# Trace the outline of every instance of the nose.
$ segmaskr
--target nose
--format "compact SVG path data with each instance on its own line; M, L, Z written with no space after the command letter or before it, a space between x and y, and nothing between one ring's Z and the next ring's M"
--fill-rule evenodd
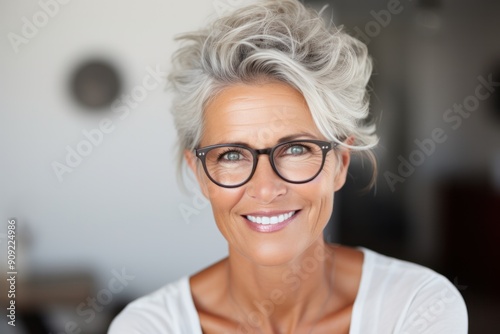
M268 155L260 155L258 158L256 169L252 177L248 182L246 188L246 193L251 197L257 200L262 204L268 204L272 202L277 198L287 193L287 183L279 177L272 168Z

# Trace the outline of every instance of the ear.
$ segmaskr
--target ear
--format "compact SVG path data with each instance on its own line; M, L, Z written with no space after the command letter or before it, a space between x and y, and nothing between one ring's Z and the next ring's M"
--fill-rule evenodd
M184 150L184 157L186 162L188 166L193 172L196 176L197 175L197 171L196 160L197 159L192 151L188 150Z
M350 149L342 146L340 148L341 151L339 157L341 158L336 162L341 165L338 168L337 175L336 173L334 184L334 191L337 191L341 189L345 183L347 175L348 168L350 163ZM354 142L354 137L350 136L343 142L346 144L351 146Z
M184 157L189 168L191 169L197 180L201 190L203 194L206 198L210 198L208 196L208 190L206 185L206 181L203 177L203 171L199 171L200 166L198 163L197 158L193 152L189 150L184 150Z

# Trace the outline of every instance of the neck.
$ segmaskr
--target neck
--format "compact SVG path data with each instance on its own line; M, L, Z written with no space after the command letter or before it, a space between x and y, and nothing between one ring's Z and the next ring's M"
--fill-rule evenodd
M243 328L253 328L267 329L264 332L293 332L300 327L307 328L313 326L319 320L319 316L324 313L324 307L332 292L333 252L322 239L318 239L299 256L289 262L274 266L266 266L258 265L242 255L237 251L230 248L230 255L227 263L228 275L228 287L229 297L235 305L235 312L239 312Z

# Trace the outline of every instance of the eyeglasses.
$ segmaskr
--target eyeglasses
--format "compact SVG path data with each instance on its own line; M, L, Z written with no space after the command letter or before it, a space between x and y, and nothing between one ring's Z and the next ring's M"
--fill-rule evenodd
M229 188L236 188L248 182L252 177L256 169L259 155L265 154L269 156L271 167L279 177L287 182L297 184L306 183L314 179L321 171L324 165L326 154L335 147L337 143L315 140L294 140L281 143L271 148L259 149L253 149L244 145L236 144L221 144L208 146L194 150L195 154L201 161L206 174L212 182L222 187Z

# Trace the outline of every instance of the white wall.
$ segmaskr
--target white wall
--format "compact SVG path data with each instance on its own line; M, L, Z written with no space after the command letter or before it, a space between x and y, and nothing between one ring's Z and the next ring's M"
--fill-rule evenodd
M58 269L87 268L94 272L103 287L111 277L111 270L125 268L126 272L136 277L124 293L132 297L147 293L176 278L196 271L224 256L227 247L216 229L208 204L196 198L181 194L176 182L173 152L175 136L172 119L168 110L170 102L163 86L153 90L124 120L110 112L91 116L72 101L68 93L67 84L71 70L87 57L100 56L113 62L120 69L124 84L124 93L128 93L147 76L146 67L167 69L176 44L173 39L176 34L201 27L210 13L214 13L214 2L201 0L179 1L165 0L128 1L118 0L74 0L60 6L57 11L27 44L20 44L17 54L8 39L10 31L22 36L23 16L33 21L33 15L41 11L40 3L28 1L4 1L0 6L0 55L0 214L2 243L5 239L7 218L17 217L20 249L18 259L20 276L41 271L51 273ZM81 131L95 129L103 117L111 118L114 129L72 172L63 175L63 182L59 181L51 165L55 161L64 163L68 145L74 149L85 138ZM181 207L196 212L186 221L179 212Z

